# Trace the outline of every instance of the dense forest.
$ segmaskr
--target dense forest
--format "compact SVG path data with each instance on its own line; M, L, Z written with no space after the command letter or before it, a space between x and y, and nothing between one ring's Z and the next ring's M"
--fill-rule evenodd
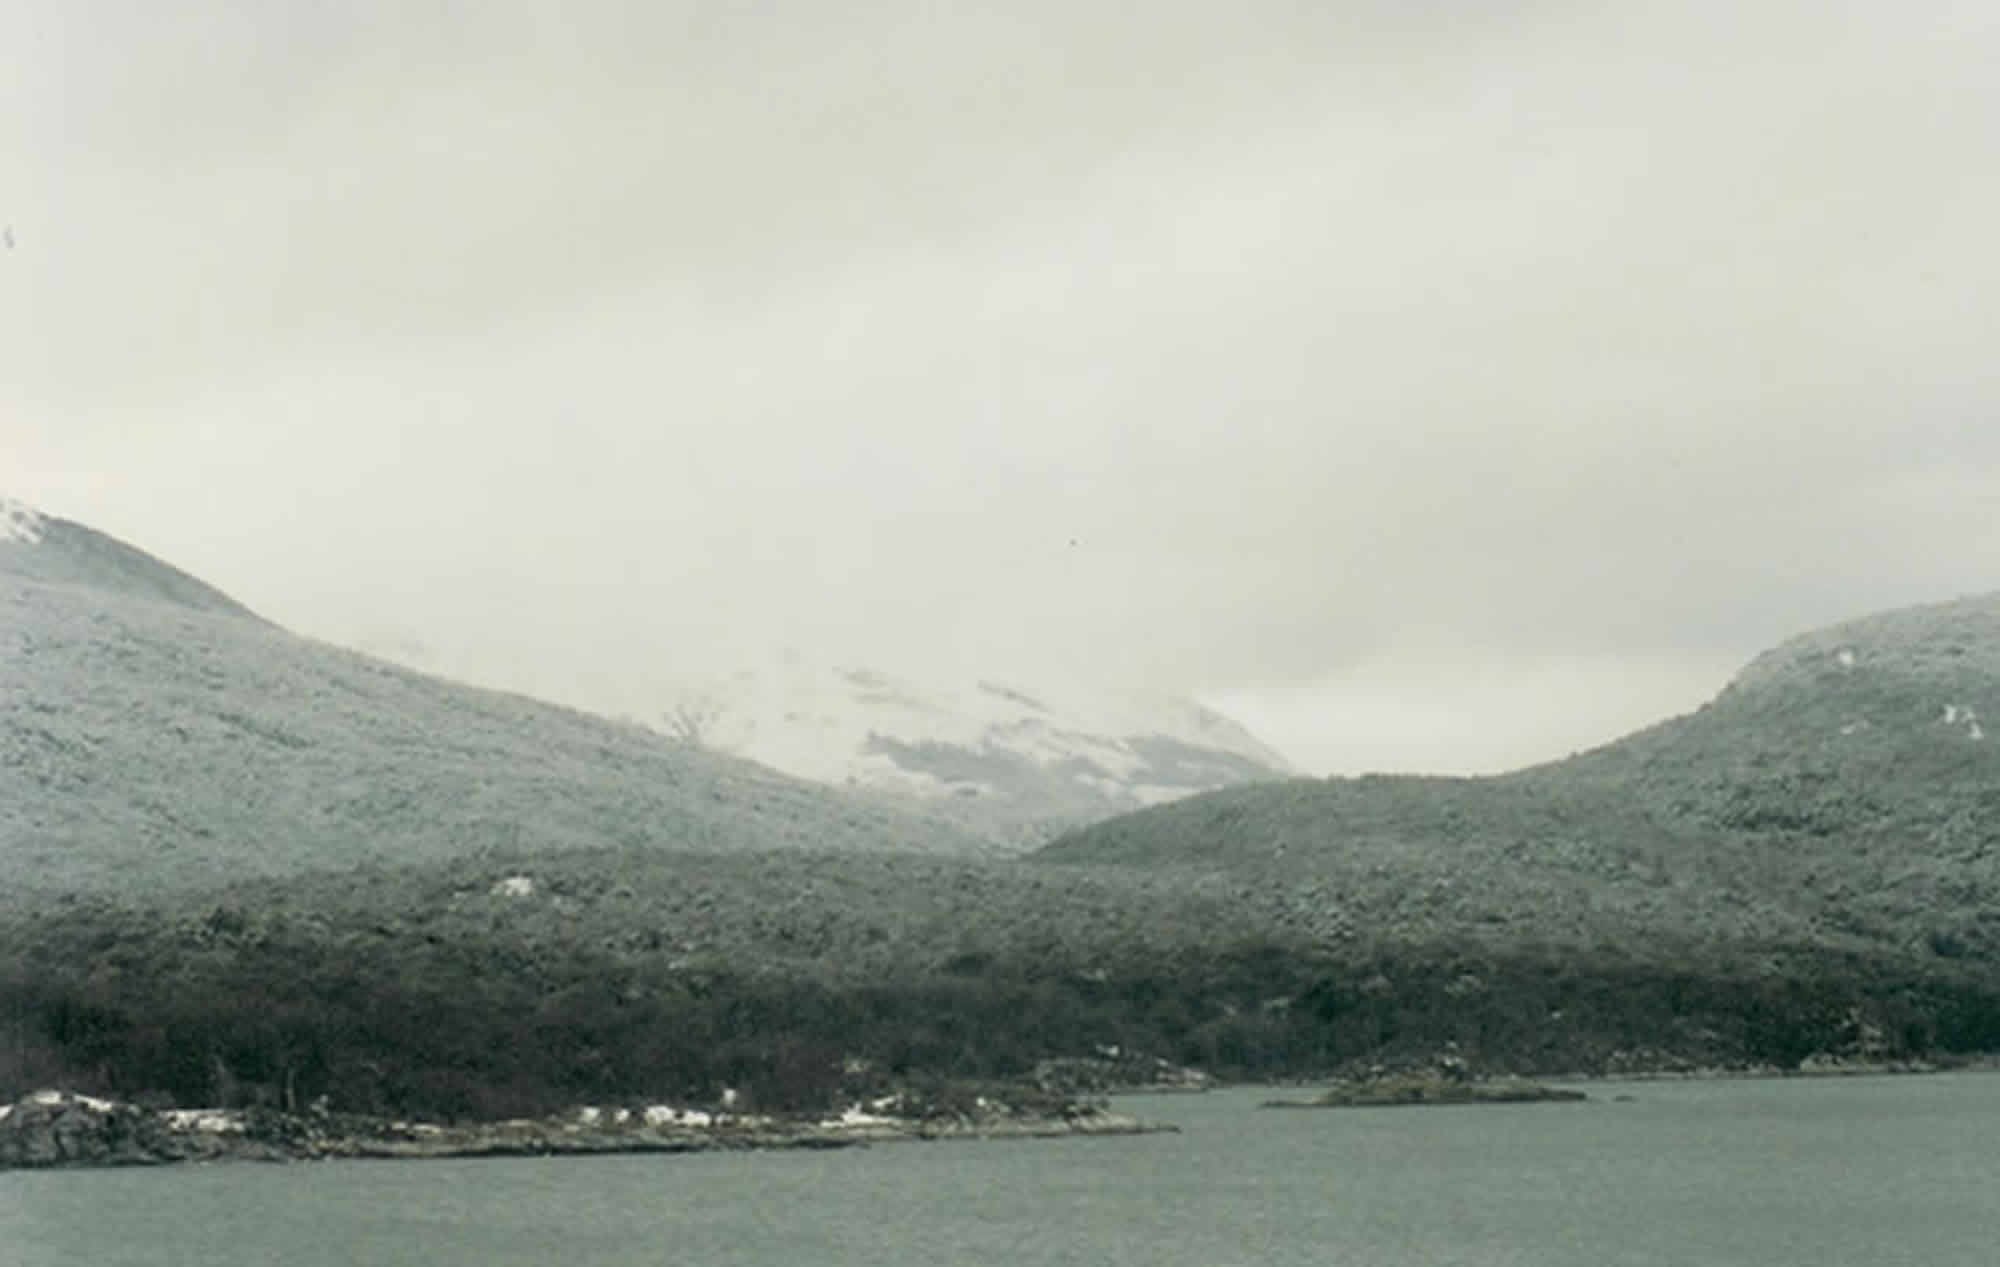
M2000 1048L2000 995L1988 975L1942 957L1923 970L1906 960L1763 945L1658 947L1325 941L1272 929L1256 895L1107 870L1017 867L884 857L857 875L808 859L612 854L551 858L528 879L526 858L484 858L472 884L463 869L420 868L241 886L204 903L88 900L9 912L0 936L0 1097L55 1083L163 1105L255 1104L455 1119L532 1115L579 1103L714 1102L729 1087L767 1110L815 1109L887 1084L1031 1078L1042 1061L1113 1055L1137 1078L1162 1059L1229 1078L1268 1079L1429 1064L1447 1053L1478 1072L1606 1072L1720 1066L1795 1068L1810 1058L1932 1062Z

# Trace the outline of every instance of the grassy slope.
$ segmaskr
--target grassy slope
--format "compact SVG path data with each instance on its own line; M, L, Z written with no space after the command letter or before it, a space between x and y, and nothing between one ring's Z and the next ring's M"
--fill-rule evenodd
M85 526L60 519L44 518L37 520L37 541L31 544L0 539L0 571L20 580L74 587L167 603L193 610L231 614L248 619L259 619L248 608L206 583L134 547Z

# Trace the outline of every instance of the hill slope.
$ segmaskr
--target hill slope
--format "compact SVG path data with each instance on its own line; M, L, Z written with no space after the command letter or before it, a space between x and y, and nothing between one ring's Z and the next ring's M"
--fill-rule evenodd
M1798 637L1757 658L1707 707L1569 760L1483 780L1367 777L1229 790L1082 829L1037 855L1045 861L1192 864L1228 870L1280 888L1333 895L1358 926L1396 930L1415 940L1526 931L1592 944L1631 944L1651 937L1829 945L1853 939L1915 955L2000 957L2000 756L1983 727L2000 707L2000 597L1988 596L1865 618Z
M1634 791L1655 813L1699 828L1842 838L1893 836L1912 842L1936 840L1955 819L1965 829L1967 813L2000 806L2000 752L1988 739L1985 720L2000 706L2000 594L1873 615L1802 635L1759 656L1702 710L1561 763L1525 773L1531 781L1616 786Z
M430 861L493 846L558 849L627 845L684 849L894 849L978 853L989 846L951 825L796 781L741 760L691 750L650 732L517 697L458 686L285 633L197 580L84 527L16 509L0 542L0 863L11 883L44 889L195 883L373 863Z
M11 580L86 589L133 598L161 601L194 610L256 618L247 608L202 581L146 553L84 525L44 515L22 503L0 495L0 567Z

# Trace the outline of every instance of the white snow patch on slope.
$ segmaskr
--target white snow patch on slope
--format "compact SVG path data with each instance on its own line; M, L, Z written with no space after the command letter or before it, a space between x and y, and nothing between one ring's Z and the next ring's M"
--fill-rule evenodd
M1856 663L1856 653L1850 648L1841 648L1837 654L1837 661L1843 669L1852 669Z
M0 495L0 541L10 541L29 544L40 543L44 532L44 519L37 511L23 503Z
M1089 763L1115 780L1133 778L1149 764L1130 740L1157 736L1241 757L1277 772L1289 772L1288 763L1238 724L1188 699L1100 689L1069 689L1056 694L994 681L922 682L867 670L815 665L795 655L681 692L680 702L659 716L655 726L692 743L752 759L797 776L834 784L890 785L925 796L952 790L927 774L901 769L893 759L871 748L871 740L940 745L1023 758L1047 769L1066 762Z
M898 1124L897 1119L870 1112L858 1104L847 1107L838 1117L822 1119L822 1125L831 1128L848 1128L846 1129L892 1127Z
M1971 740L1982 740L1985 736L1977 714L1973 708L1954 704L1947 704L1937 724L1950 725L1964 724L1967 736Z
M23 1102L36 1105L53 1107L68 1104L75 1104L98 1113L110 1113L117 1105L112 1101L83 1094L52 1089L45 1089L30 1093Z
M247 1131L247 1121L241 1112L232 1110L209 1108L167 1110L162 1112L161 1117L175 1129L215 1134L239 1134Z

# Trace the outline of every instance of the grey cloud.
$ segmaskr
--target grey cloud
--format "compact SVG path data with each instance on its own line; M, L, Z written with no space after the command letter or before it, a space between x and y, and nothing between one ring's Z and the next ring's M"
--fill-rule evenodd
M210 5L193 18L112 3L38 8L35 40L0 53L0 97L26 138L0 166L22 248L0 262L0 364L20 404L0 425L31 497L139 540L308 632L417 639L477 673L549 690L784 640L991 673L1121 676L1184 689L1314 692L1412 654L1459 668L1381 670L1402 689L1511 661L1533 680L1615 681L1619 656L1685 686L1803 625L1986 586L2000 565L2000 435L1990 349L2000 303L1991 65L2000 37L1986 6L1647 6L1155 5L1138 21L1118 7L1048 4L974 17L923 6L346 6Z

